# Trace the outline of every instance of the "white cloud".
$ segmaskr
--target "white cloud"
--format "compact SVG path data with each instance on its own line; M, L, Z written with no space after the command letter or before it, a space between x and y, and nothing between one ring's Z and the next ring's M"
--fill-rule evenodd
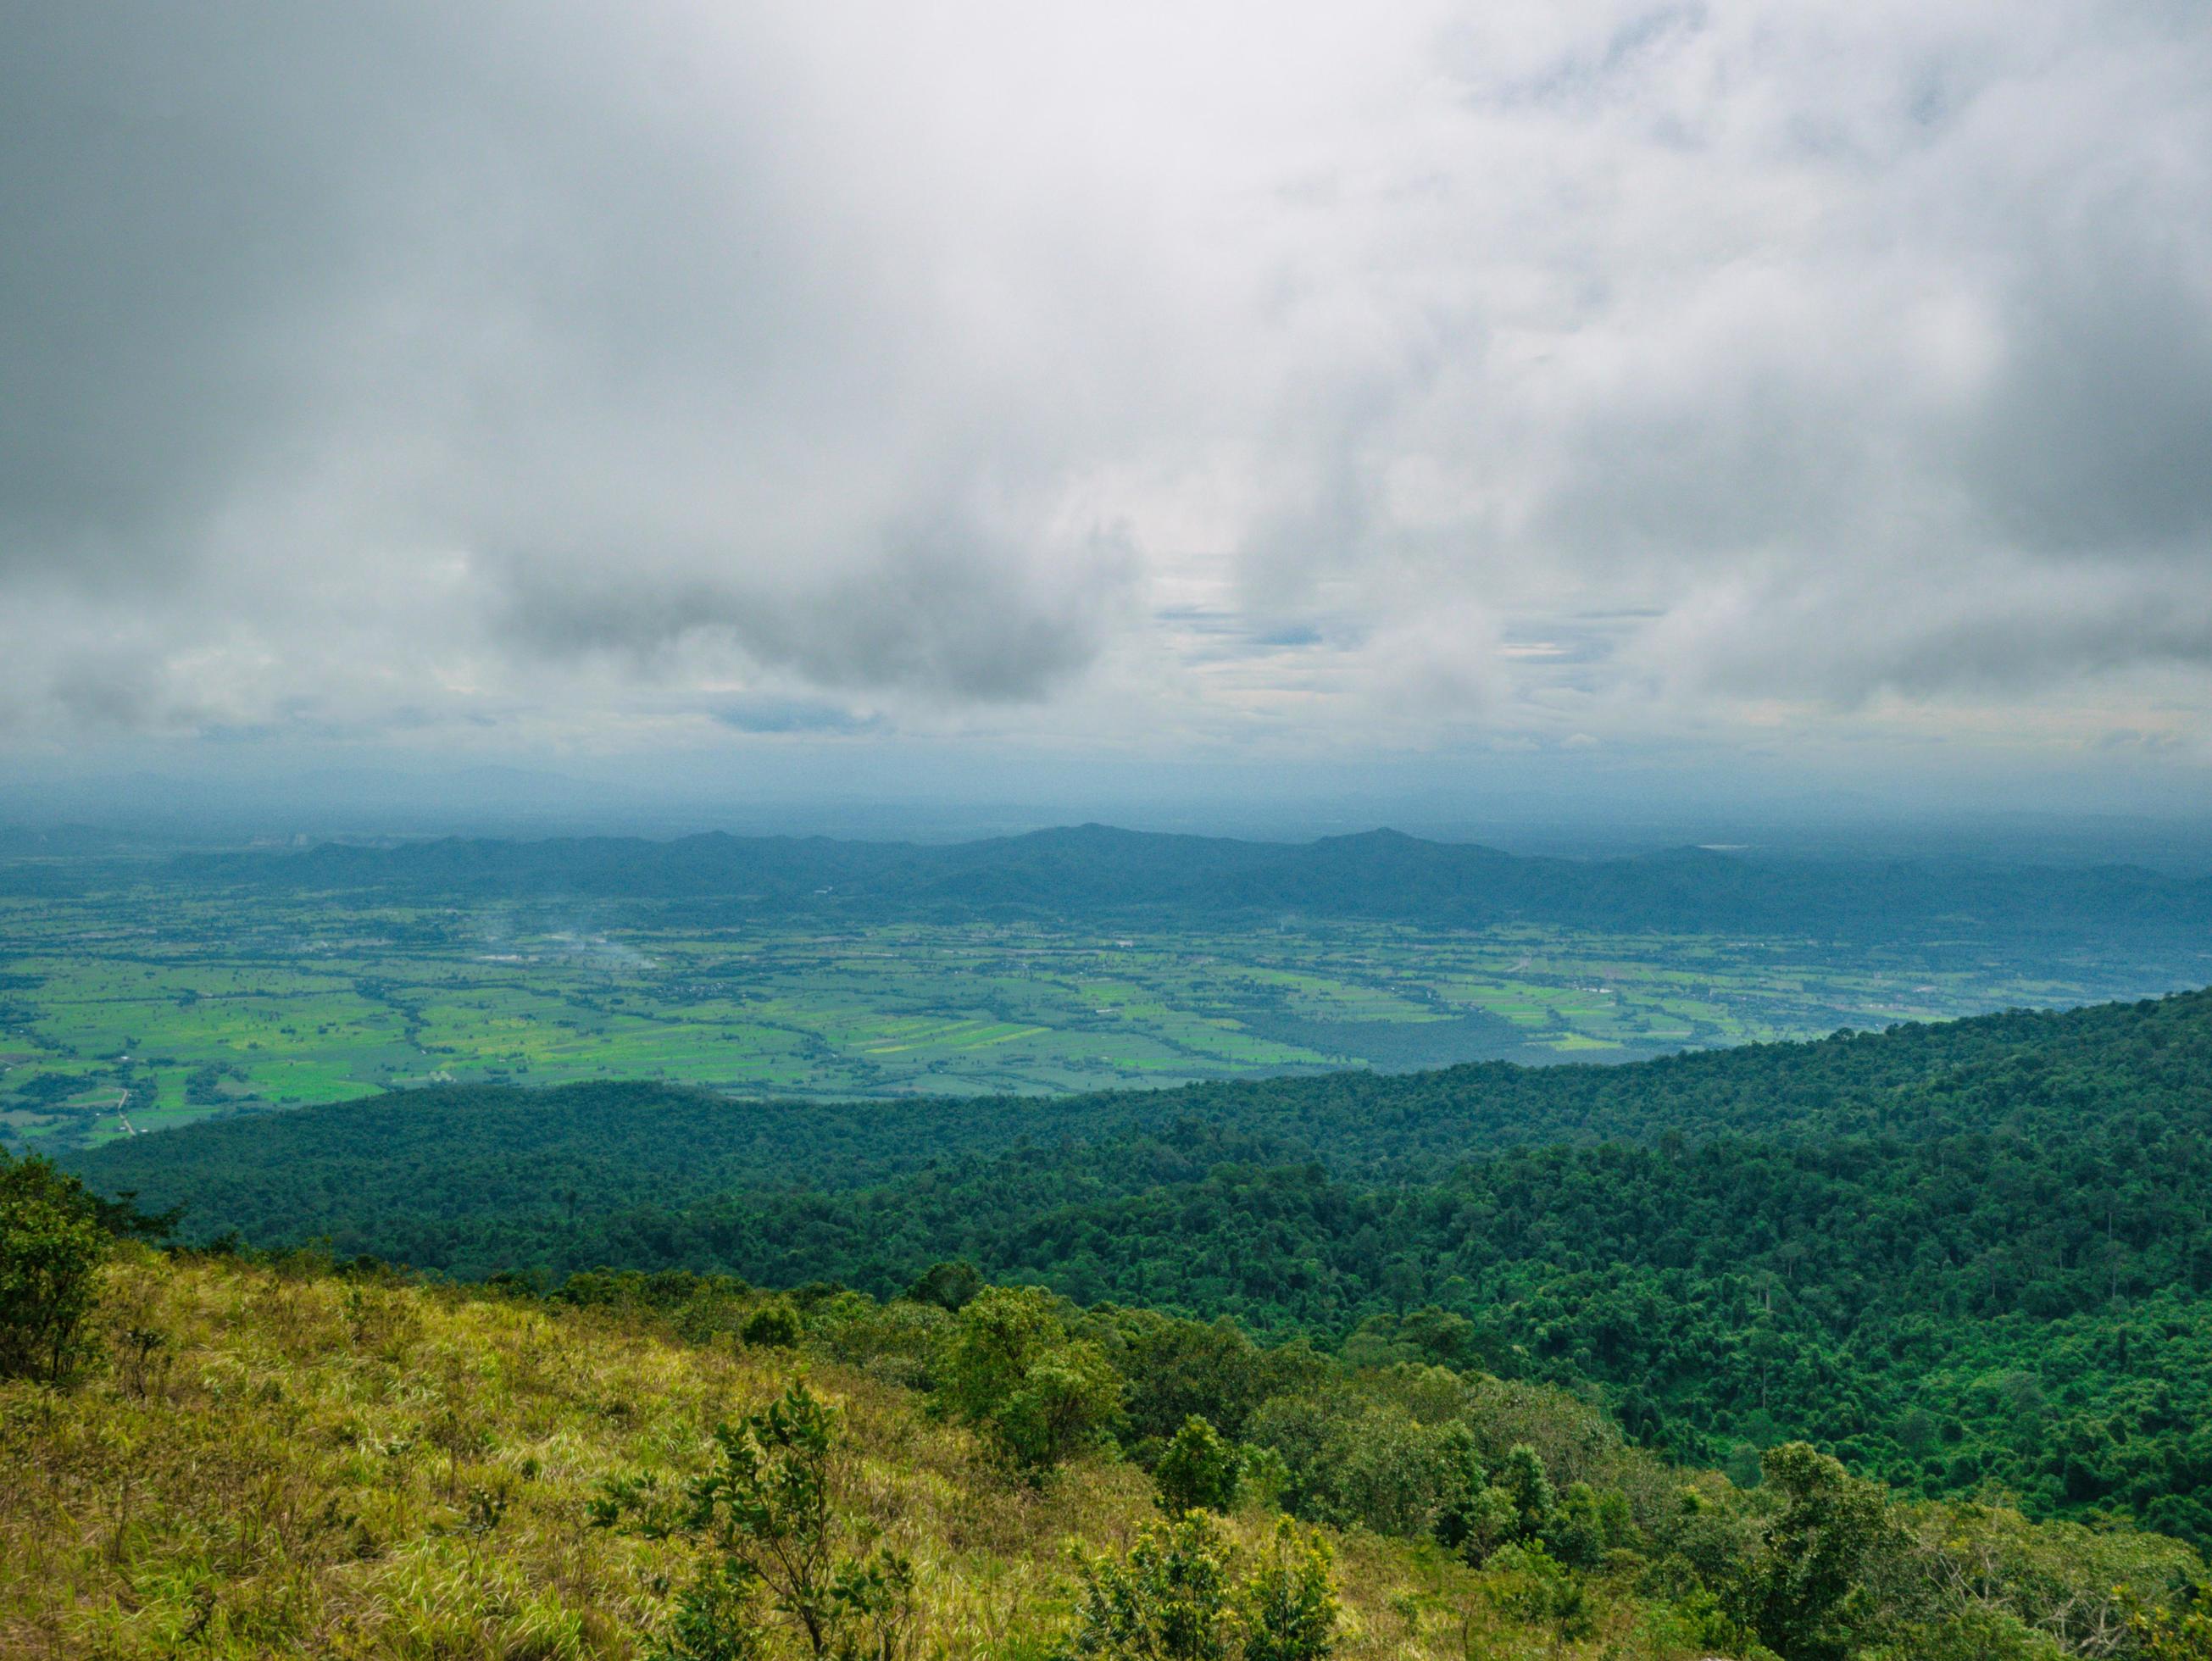
M715 730L829 741L950 730L1079 745L1456 744L1474 733L1560 744L1757 728L1778 706L1843 735L1945 727L1976 740L2007 700L2059 730L2141 731L2146 676L2170 719L2212 704L2212 18L2161 3L1592 4L1559 6L774 8L61 8L21 30L0 71L0 720L17 744L99 730L274 730L471 743L489 731L627 745Z

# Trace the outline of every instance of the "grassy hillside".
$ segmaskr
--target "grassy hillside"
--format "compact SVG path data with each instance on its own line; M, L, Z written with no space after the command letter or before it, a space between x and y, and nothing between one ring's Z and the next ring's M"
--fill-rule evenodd
M1066 1623L1073 1589L1066 1543L1103 1548L1129 1538L1152 1515L1149 1483L1133 1465L1092 1457L1042 1489L1006 1474L968 1431L930 1420L909 1390L814 1356L728 1342L683 1342L665 1323L629 1311L546 1305L391 1280L134 1253L112 1269L103 1313L109 1365L72 1391L1 1384L0 1652L13 1657L81 1655L629 1656L647 1653L670 1627L669 1584L684 1579L700 1552L688 1542L590 1526L590 1506L609 1481L641 1472L694 1473L706 1464L713 1427L766 1405L799 1375L844 1415L860 1507L884 1539L915 1560L926 1644L957 1654L1037 1652ZM1407 1653L1395 1597L1449 1598L1468 1579L1426 1554L1371 1540L1346 1542L1346 1656ZM1231 1522L1238 1539L1257 1540L1264 1518ZM1626 1605L1608 1612L1609 1627L1635 1617ZM137 1334L158 1335L142 1360Z
M1568 1396L1431 1367L1351 1368L1130 1312L1088 1316L1014 1293L880 1305L845 1294L786 1300L686 1277L588 1277L562 1303L333 1269L315 1259L180 1258L127 1245L112 1254L76 1374L0 1386L0 1652L11 1656L605 1657L810 1652L765 1603L720 1651L699 1649L698 1589L719 1551L653 1499L716 1467L715 1427L762 1410L799 1379L838 1416L829 1491L838 1537L909 1562L912 1590L885 1656L1044 1657L1099 1633L1100 1589L1144 1591L1145 1537L1169 1463L1146 1430L1206 1405L1242 1440L1249 1475L1200 1531L1236 1580L1270 1561L1279 1504L1315 1517L1328 1557L1336 1656L1671 1658L1716 1653L1902 1657L2151 1657L2174 1635L2199 1560L2156 1536L2030 1525L2001 1509L1887 1506L1828 1466L1778 1463L1759 1491L1658 1464ZM1101 1366L1113 1398L1099 1438L1068 1439L1056 1463L1024 1463L1006 1420L963 1413L962 1335L993 1305L1045 1311L1056 1368ZM1508 1495L1520 1469L1543 1487L1546 1521L1520 1545L1464 1534L1516 1523L1447 1523L1467 1494L1443 1478L1473 1462L1498 1474L1482 1495ZM1088 1654L1236 1654L1229 1649L1141 1650L1095 1641ZM1812 1587L1806 1528L1826 1539Z

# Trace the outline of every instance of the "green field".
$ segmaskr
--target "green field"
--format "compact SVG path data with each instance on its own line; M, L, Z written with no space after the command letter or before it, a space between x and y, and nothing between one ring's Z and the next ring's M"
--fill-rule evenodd
M340 906L143 885L101 896L0 901L0 1126L28 1142L92 1142L235 1109L333 1099L422 1081L658 1077L757 1092L850 1097L915 1092L1059 1092L1359 1065L1399 1069L1474 1059L1613 1059L2027 1004L2060 1004L2153 990L2093 961L2027 968L1936 942L1843 958L1811 943L1522 928L1471 933L1348 922L1218 932L1106 934L1036 925L890 925L828 930L777 923L688 931L660 914L492 904L477 907Z

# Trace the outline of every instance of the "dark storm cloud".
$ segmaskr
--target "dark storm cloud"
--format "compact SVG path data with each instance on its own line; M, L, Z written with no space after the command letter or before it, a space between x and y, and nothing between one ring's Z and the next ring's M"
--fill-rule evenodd
M996 540L992 532L965 514L948 514L886 532L872 558L829 586L810 583L794 592L726 579L631 569L619 557L557 563L525 558L506 562L506 633L538 652L557 654L617 654L648 665L701 636L727 636L752 658L826 686L915 691L992 702L1036 700L1091 660L1127 605L1128 552L1110 536L1095 537L1070 560L1083 579L1060 571L1043 595L1021 549ZM745 561L691 561L701 570Z
M340 216L357 111L328 97L331 40L294 37L293 77L319 93L318 114L283 132L270 96L287 67L243 15L172 8L11 7L0 89L0 569L120 562L144 573L180 557L198 520L235 486L239 467L274 442L284 422L313 413L298 353L319 351L316 311L363 249L345 234Z
M2063 225L2064 241L2042 250L2008 296L2004 327L2010 345L2004 363L1962 436L1962 472L2003 537L2024 547L2055 552L2166 553L2212 562L2212 271L2203 222L2166 219L2181 204L2147 204L2130 213L2124 196Z
M959 386L916 392L932 356L884 295L915 273L872 270L835 245L853 233L811 174L830 114L779 125L774 82L745 51L680 11L646 19L614 8L398 7L356 11L233 6L52 9L13 40L0 90L7 171L0 376L10 389L0 461L0 567L26 580L145 596L196 580L224 607L313 602L327 571L378 566L402 589L425 557L452 554L487 571L461 602L483 614L438 618L457 644L481 621L511 648L649 648L717 630L762 660L824 684L1018 700L1082 666L1113 615L1112 572L1080 553L1063 584L944 526L884 541L872 522L911 514L906 470L942 472L941 441L977 449ZM542 540L550 527L592 556L531 561L496 551ZM73 671L52 684L65 713L89 707Z
M2075 698L2205 710L2212 496L2212 22L2200 9L2153 4L1838 3L1334 9L981 7L944 17L904 9L493 3L330 8L221 3L16 8L0 77L0 715L18 736L101 730L624 733L672 718L784 733L973 721L1170 747L1257 730L1333 745L1498 727L1551 734L1719 721L1759 702ZM1625 614L1598 654L1560 648L1595 605Z
M1845 568L1830 575L1738 591L1671 616L1639 644L1642 663L1650 668L1671 661L1696 661L1704 678L1731 692L1746 696L1808 696L1854 707L1885 692L1919 699L1953 691L2014 696L2085 677L2148 666L2212 670L2212 588L2194 569L2178 571L2164 584L2111 570L2055 573L2048 568L2002 560L1939 593L1923 591L1899 614L1902 582L1886 573Z

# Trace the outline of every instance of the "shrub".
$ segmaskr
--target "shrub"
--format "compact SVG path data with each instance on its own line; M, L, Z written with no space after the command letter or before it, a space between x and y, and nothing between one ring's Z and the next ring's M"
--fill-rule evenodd
M1123 1562L1107 1555L1076 1560L1080 1583L1071 1648L1073 1655L1142 1661L1226 1661L1237 1652L1230 1552L1202 1515L1191 1513L1172 1523L1152 1525L1141 1533Z
M1125 1559L1076 1556L1080 1586L1068 1653L1120 1661L1319 1661L1332 1652L1340 1610L1331 1579L1331 1555L1325 1541L1281 1518L1254 1573L1239 1584L1235 1576L1235 1555L1204 1514L1194 1512L1143 1530Z
M799 1342L802 1329L799 1314L788 1303L775 1299L762 1305L746 1319L740 1331L747 1345L769 1348L792 1348Z
M27 1377L56 1379L69 1372L76 1358L82 1324L94 1301L98 1270L110 1247L110 1236L99 1226L97 1204L76 1178L61 1174L44 1158L14 1159L0 1150L0 1378Z
M668 1638L651 1653L652 1661L754 1661L766 1653L766 1633L759 1617L757 1582L750 1575L722 1561L705 1566L678 1596Z
M1583 1581L1547 1554L1540 1543L1507 1545L1494 1555L1486 1573L1489 1575L1488 1596L1495 1606L1518 1619L1552 1628L1561 1640L1572 1641L1589 1636L1595 1628L1595 1615Z
M1340 1608L1330 1579L1331 1553L1326 1541L1317 1535L1300 1533L1288 1518L1279 1519L1273 1538L1255 1573L1245 1585L1238 1599L1244 1630L1243 1661L1318 1661L1333 1652Z
M848 1472L836 1411L795 1382L781 1399L737 1425L716 1429L714 1464L690 1488L686 1506L672 1518L647 1482L611 1485L594 1518L604 1524L631 1512L644 1532L682 1531L705 1540L714 1555L678 1598L665 1655L681 1661L743 1661L760 1652L766 1629L781 1625L813 1656L887 1660L903 1652L914 1615L911 1568L902 1557L881 1548L865 1558L849 1548L856 1529L842 1501Z

